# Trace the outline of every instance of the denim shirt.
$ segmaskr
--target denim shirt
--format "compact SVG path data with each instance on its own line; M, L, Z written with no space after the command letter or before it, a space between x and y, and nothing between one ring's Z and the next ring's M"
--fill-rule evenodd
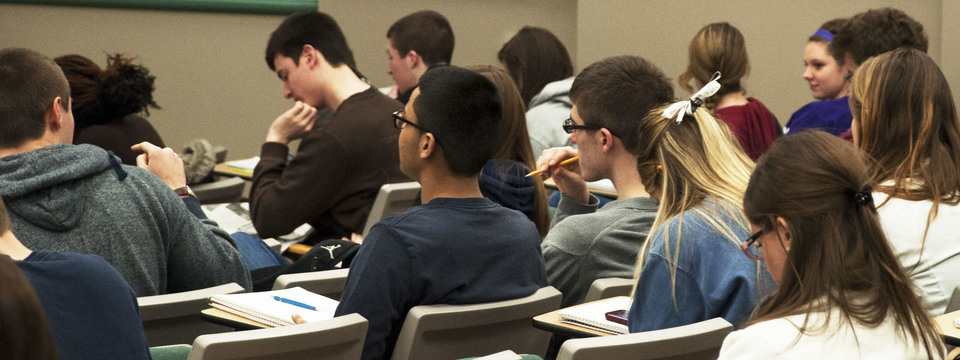
M668 257L665 251L664 224L655 230L645 264L641 270L630 311L628 324L631 333L675 327L720 317L738 327L749 317L759 299L771 292L774 288L772 279L762 266L762 262L750 259L733 243L709 226L707 217L692 210L686 210L682 215L682 237L679 241L679 257L677 253L679 223L679 216L669 219L670 252ZM727 214L716 219L730 225L739 239L749 237L748 230ZM675 257L677 265L675 286L671 288L671 263ZM720 208L710 204L709 199L699 207L712 207L722 212ZM670 293L674 291L675 299Z

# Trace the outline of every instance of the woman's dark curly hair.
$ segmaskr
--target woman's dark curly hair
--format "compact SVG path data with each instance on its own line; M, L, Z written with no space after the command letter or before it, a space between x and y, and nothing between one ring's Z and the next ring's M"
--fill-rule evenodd
M154 101L152 95L155 77L149 74L149 70L142 66L131 64L133 59L124 57L120 54L108 55L106 68L102 69L91 60L80 55L73 54L59 57L53 60L60 66L69 82L76 128L80 129L91 125L108 123L119 120L130 114L143 111L149 114L149 108L160 108Z

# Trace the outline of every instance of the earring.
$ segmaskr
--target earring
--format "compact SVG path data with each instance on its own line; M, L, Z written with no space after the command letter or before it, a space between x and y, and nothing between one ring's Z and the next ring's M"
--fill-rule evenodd
M656 168L656 172L659 174L663 173L662 172L662 167L661 165L657 165Z

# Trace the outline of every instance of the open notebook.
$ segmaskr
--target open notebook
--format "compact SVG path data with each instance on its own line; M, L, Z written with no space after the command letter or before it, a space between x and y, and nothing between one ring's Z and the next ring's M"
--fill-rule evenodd
M321 295L313 293L299 287L288 289L250 293L219 295L211 296L209 300L210 306L272 327L293 325L292 315L297 314L301 316L308 322L312 322L332 319L339 302ZM316 308L313 310L291 303L296 303ZM276 300L275 296L287 300L287 302Z
M624 325L606 319L606 313L613 311L629 309L631 298L626 296L622 296L597 301L570 307L561 310L557 313L562 322L585 327L613 334L625 334L629 333L628 327Z

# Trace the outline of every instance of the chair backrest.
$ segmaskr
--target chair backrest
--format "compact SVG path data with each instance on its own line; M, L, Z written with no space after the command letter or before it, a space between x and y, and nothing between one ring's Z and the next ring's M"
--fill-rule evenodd
M585 296L584 302L590 302L602 299L619 296L632 296L631 291L635 282L633 279L617 278L601 278L594 281Z
M960 284L954 288L954 289L944 313L954 312L952 311L960 310Z
M228 177L219 180L194 186L191 187L201 204L226 203L237 202L241 201L246 182L242 178L236 177Z
M282 360L318 359L333 360L353 360L360 359L369 322L358 314L354 313L324 321L265 329L242 331L231 333L204 335L197 338L187 360L231 360L235 359Z
M242 293L245 289L236 283L232 283L203 289L162 295L139 297L138 300L143 327L150 346L158 346L176 344L191 344L198 335L231 331L235 329L204 321L200 316L200 311L209 307L208 300L211 295Z
M683 326L659 330L638 333L566 340L561 347L556 360L613 359L635 358L640 359L669 359L673 360L692 359L717 359L724 338L734 329L732 325L721 317Z
M379 191L367 219L362 235L366 236L372 226L385 217L393 214L405 211L412 206L421 188L420 184L415 182L384 184Z
M278 276L274 283L272 290L277 290L291 288L299 286L306 290L337 300L341 297L344 289L349 269L335 269L330 270L307 272L302 273L286 274Z
M532 295L523 298L482 304L462 305L449 305L445 304L416 306L410 310L404 322L392 356L393 360L410 359L424 360L439 359L454 359L490 353L508 349L520 353L545 355L551 334L533 327L532 317L558 309L561 301L561 292L550 286L540 289Z

